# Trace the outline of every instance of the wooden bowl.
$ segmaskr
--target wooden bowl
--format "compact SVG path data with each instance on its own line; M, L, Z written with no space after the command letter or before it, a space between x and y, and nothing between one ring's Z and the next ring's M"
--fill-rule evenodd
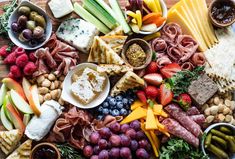
M212 13L212 8L218 3L224 3L222 2L226 3L230 3L233 4L234 8L235 6L235 1L233 0L214 0L210 3L208 11L209 17L213 25L220 28L226 27L232 25L235 21L235 17L231 22L227 23L224 24L219 22L215 19L213 18ZM235 14L234 12L233 14Z
M136 38L129 40L124 46L122 50L122 51L121 55L126 64L132 66L135 71L136 70L140 70L146 67L147 67L147 65L151 62L152 58L152 51L151 46L144 40L139 38ZM135 43L138 44L144 51L146 55L146 60L144 64L140 66L136 67L133 66L129 63L126 57L126 52L131 45Z
M37 144L32 150L32 152L30 156L30 159L36 159L32 157L34 156L34 154L38 148L43 147L49 147L54 150L55 150L56 153L58 157L57 158L57 159L61 159L61 157L60 153L58 149L54 144L46 142L42 142L44 143Z

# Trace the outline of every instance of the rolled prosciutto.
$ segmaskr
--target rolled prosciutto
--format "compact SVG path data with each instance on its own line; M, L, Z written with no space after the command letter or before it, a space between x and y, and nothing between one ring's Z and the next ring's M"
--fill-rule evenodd
M199 145L199 139L192 134L192 133L187 130L182 126L181 127L180 123L175 120L170 118L167 118L163 120L162 124L165 126L169 133L186 141L190 144L196 147L200 146Z
M174 104L171 104L167 106L166 105L165 109L172 117L182 124L183 127L185 128L197 137L202 133L202 131L199 125L190 118L178 105Z

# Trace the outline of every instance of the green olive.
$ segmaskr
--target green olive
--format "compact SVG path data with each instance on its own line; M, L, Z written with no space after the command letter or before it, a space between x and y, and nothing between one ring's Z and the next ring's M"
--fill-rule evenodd
M26 28L32 30L33 31L36 26L36 25L35 21L29 20L31 21L27 21Z
M33 37L37 39L39 39L43 37L44 33L45 32L43 28L39 26L38 26L34 28L33 33Z
M41 26L43 28L47 27L46 26L46 22L44 17L40 15L36 15L34 18L34 20L36 23L36 25Z
M34 20L35 16L39 14L38 13L34 11L31 11L29 15L29 19L32 20Z
M29 15L31 10L28 6L21 6L20 8L19 6L18 12L21 14L25 15Z

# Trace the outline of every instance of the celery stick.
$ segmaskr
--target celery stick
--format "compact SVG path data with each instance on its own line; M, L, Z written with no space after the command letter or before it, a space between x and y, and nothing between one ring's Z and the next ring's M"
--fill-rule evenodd
M106 10L116 21L118 21L118 17L117 16L114 12L106 2L103 1L105 0L95 0L98 4Z
M115 19L105 10L97 3L93 0L84 0L83 3L83 7L97 18L107 26L108 28L113 29L117 26L117 23Z
M130 34L131 32L131 30L128 24L127 23L122 11L117 1L118 0L109 0L109 2L113 10L116 14L118 19L119 24L121 24L123 29L125 33Z
M81 6L76 2L74 4L74 11L81 17L85 20L95 25L99 31L100 31L105 34L109 33L111 30L107 27L101 22L92 15Z

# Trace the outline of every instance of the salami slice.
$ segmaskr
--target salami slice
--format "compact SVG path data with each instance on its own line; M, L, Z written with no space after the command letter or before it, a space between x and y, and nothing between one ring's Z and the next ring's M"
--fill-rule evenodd
M175 120L170 118L167 118L161 123L165 126L169 133L170 133L177 137L181 138L186 141L190 144L196 147L200 146L199 145L199 139L192 134L192 133L187 130L182 126L181 127L180 123Z
M200 111L194 106L190 108L189 108L186 113L188 116L197 115L201 114L200 113Z
M184 127L193 134L197 137L202 133L200 126L189 117L180 107L175 104L171 104L167 106L166 105L165 109L172 117L182 124L183 128Z
M205 122L205 116L202 114L198 114L200 115L193 115L189 117L198 124L201 125Z

